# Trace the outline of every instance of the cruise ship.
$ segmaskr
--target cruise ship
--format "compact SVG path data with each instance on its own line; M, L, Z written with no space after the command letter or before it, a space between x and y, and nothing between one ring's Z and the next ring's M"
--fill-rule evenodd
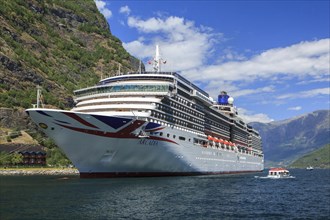
M64 110L40 108L26 109L27 113L46 135L53 139L79 171L81 178L126 177L203 175L226 174L253 172L261 172L264 168L264 158L261 138L258 132L240 118L233 103L233 98L222 92L216 101L206 92L176 72L160 72L162 60L157 46L153 62L154 72L131 72L103 79L96 85L75 91L75 106L71 111Z

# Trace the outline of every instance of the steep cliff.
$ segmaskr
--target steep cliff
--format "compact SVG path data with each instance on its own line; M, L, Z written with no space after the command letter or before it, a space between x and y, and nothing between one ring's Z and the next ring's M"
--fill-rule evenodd
M120 40L111 34L110 28L102 14L100 14L93 0L75 1L49 0L31 0L27 1L17 0L5 0L1 2L0 13L0 107L10 108L17 107L30 108L36 101L36 85L42 86L45 104L60 108L70 108L73 104L72 98L73 90L94 85L100 78L116 74L120 64L122 72L137 70L138 61L125 51Z

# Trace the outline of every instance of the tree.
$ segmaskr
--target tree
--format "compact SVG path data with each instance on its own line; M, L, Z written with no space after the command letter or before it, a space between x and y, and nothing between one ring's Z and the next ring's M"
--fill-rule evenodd
M48 138L47 138L43 140L42 145L47 148L49 149L56 148L57 147L55 143L52 139Z
M11 162L11 157L12 155L6 152L2 151L1 153L0 151L0 165L5 166L9 165Z
M70 160L68 160L64 153L57 147L50 149L47 150L47 164L51 166L58 166L63 167L67 166L71 164Z
M17 165L23 162L23 155L19 153L16 152L12 154L11 157L11 162L13 165Z

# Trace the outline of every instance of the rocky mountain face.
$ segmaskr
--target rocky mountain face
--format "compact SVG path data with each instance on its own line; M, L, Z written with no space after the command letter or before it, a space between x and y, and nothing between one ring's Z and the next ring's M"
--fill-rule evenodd
M259 131L263 141L263 145L265 156L266 166L282 164L286 165L296 159L329 143L330 143L330 110L320 110L314 112L286 120L273 122L264 124L265 123L251 123L252 126Z
M117 73L120 65L122 72L137 71L139 61L125 51L120 40L111 34L110 28L102 14L100 14L93 0L75 1L51 0L31 0L27 1L17 0L2 0L0 8L0 107L15 108L30 108L32 103L36 103L36 85L42 86L45 103L53 107L62 108L70 108L73 104L72 96L73 90L93 85L100 79Z

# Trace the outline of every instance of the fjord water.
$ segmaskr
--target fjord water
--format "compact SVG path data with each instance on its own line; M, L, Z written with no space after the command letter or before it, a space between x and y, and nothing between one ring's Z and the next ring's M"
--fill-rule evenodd
M92 179L81 179L77 176L68 176L64 178L60 176L0 176L0 219L133 219L330 219L330 170L316 170L310 171L295 169L290 172L296 179L256 179L254 175L265 176L267 172L254 174L235 175L180 177L142 178Z

